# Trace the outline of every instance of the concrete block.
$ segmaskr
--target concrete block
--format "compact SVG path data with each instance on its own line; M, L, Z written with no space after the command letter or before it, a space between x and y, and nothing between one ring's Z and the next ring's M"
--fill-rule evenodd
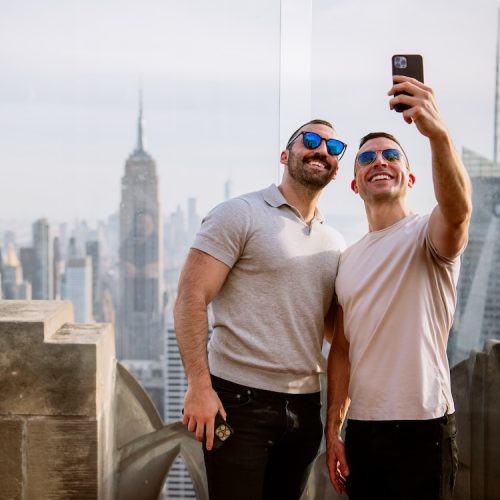
M98 472L97 467L98 459L97 422L77 420L46 418L30 419L27 425L26 461L27 475L27 498L31 500L45 499L58 500L81 500L98 498Z
M23 481L22 458L23 420L18 420L4 419L0 418L0 480L1 490L0 494L1 498L10 499L18 499L22 498L22 487Z

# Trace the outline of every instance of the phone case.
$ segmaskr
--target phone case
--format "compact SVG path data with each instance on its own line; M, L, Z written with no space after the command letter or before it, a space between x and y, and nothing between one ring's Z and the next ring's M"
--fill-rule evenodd
M226 440L230 438L235 431L231 427L218 413L215 418L214 429L214 440L213 447L218 448L224 444Z
M392 75L402 75L411 77L416 79L423 83L424 82L423 65L423 60L421 55L415 54L398 54L392 56ZM399 104L394 107L397 112L401 112L409 108L409 106L404 104ZM404 92L404 94L409 95L408 93ZM399 95L402 93L398 93L395 95Z

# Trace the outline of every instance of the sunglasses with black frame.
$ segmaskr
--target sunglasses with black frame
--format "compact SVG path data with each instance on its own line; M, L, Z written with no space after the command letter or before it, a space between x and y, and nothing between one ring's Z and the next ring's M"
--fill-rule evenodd
M314 132L306 131L301 131L289 140L289 141L285 149L289 149L291 145L298 137L302 136L303 141L303 145L308 149L313 150L318 148L323 140L325 141L326 147L329 154L333 156L338 156L339 161L345 152L348 145L337 139L331 138L329 139L321 137L320 135Z

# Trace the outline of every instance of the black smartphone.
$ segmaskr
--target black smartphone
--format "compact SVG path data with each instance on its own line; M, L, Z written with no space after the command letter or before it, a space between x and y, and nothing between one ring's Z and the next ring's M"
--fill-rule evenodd
M234 433L234 431L230 425L225 421L218 412L215 418L214 429L214 438L213 447L218 448L224 444Z
M416 79L423 83L424 82L423 59L421 55L415 54L398 54L392 56L392 75L402 75L411 77ZM401 112L409 108L410 106L403 104L397 104L394 109L398 112ZM406 92L402 92L403 94L410 95ZM400 92L395 95L401 94Z

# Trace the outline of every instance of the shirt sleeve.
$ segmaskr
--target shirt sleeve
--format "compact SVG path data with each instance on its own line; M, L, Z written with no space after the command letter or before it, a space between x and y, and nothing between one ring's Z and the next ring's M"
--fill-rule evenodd
M424 234L425 238L424 240L424 244L426 251L434 262L438 265L451 266L455 264L460 258L461 252L456 256L452 258L448 258L440 255L433 244L430 237L429 232L429 224L430 216L426 216L427 220L425 226L425 230Z
M200 250L210 255L228 266L232 268L243 252L251 228L252 216L249 204L246 200L239 198L235 198L220 204L210 211L206 217L202 220L201 228L197 234L191 248Z

